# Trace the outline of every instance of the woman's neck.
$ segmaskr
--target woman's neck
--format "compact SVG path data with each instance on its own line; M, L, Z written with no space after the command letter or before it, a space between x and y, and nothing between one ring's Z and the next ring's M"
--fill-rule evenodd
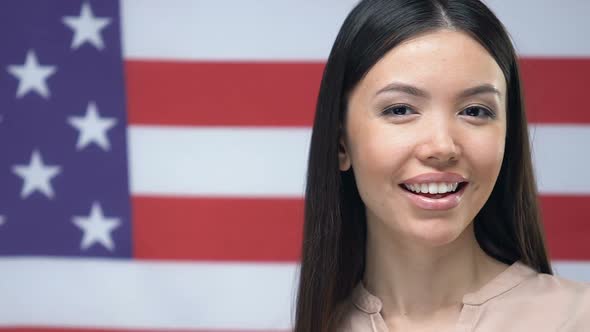
M507 267L489 256L479 247L471 224L456 240L443 246L432 247L395 240L390 237L391 233L373 230L369 226L368 231L364 284L368 291L380 298L383 304L382 315L392 317L398 316L411 317L418 319L429 317L441 312L450 311L459 311L461 308L463 296L477 290Z

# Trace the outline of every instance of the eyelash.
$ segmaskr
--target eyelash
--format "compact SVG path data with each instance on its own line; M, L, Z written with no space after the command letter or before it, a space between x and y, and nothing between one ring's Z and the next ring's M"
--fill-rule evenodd
M395 110L405 108L411 110L414 112L412 108L408 105L402 104L398 105L395 105L387 108L382 111L382 114L385 116L397 117L401 117L405 115L406 114L399 115L401 114L397 114L391 113ZM473 105L467 107L461 111L461 113L465 112L467 110L476 108L482 110L486 118L494 119L496 118L496 114L491 110L485 107L478 105ZM476 118L482 118L479 116L475 116L475 119ZM474 116L470 116L470 117L474 117Z

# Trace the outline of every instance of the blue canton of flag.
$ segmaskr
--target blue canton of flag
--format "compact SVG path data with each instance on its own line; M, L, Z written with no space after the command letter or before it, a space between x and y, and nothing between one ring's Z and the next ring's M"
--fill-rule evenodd
M0 163L0 255L33 256L99 256L128 258L132 255L130 205L127 163L126 116L119 18L119 5L117 1L87 1L16 0L3 2L0 23L0 40L3 46L0 55Z

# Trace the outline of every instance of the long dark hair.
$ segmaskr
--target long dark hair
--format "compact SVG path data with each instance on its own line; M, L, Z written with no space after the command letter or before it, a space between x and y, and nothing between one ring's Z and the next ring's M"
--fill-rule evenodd
M341 312L339 304L344 303L357 283L362 279L365 263L366 231L365 208L357 190L352 170L340 172L338 160L339 139L346 114L348 94L378 60L398 44L412 37L439 29L450 29L465 32L480 43L493 57L503 72L507 85L507 126L504 158L498 178L490 197L474 220L475 236L480 246L487 254L504 263L511 264L518 260L539 272L552 274L544 242L530 151L528 133L516 53L504 26L486 6L477 0L362 0L349 14L339 32L327 61L320 88L310 147L305 200L305 215L302 260L296 309L295 332L321 332L333 330Z

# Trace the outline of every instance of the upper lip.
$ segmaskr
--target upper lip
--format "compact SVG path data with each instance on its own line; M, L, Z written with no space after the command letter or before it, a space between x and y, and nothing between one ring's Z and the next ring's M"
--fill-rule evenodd
M407 184L411 184L434 183L438 183L442 182L447 183L455 183L466 182L467 180L466 178L456 173L443 172L445 173L426 173L407 179L402 183Z

